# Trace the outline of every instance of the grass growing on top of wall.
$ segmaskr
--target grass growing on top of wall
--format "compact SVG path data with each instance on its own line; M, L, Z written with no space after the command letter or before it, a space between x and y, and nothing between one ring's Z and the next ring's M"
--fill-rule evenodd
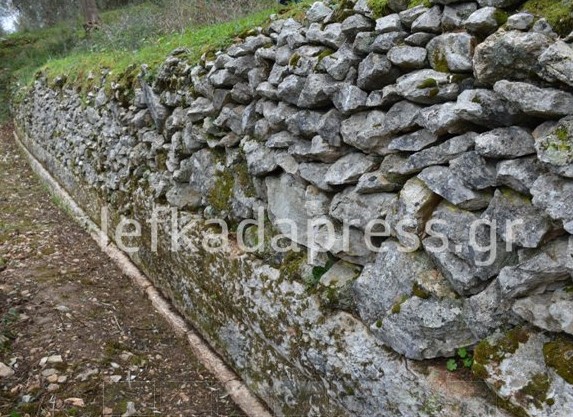
M528 0L522 5L522 10L527 11L537 16L546 18L556 32L562 36L566 36L573 31L573 0Z
M103 27L88 39L79 20L66 22L41 30L17 33L0 38L0 123L9 117L9 104L16 89L29 84L38 70L43 69L51 76L65 74L72 82L83 82L91 71L97 79L99 70L106 68L118 75L131 65L145 63L152 69L177 47L185 47L190 50L189 59L196 60L205 49L222 47L232 42L233 36L247 29L260 25L265 22L270 14L280 10L276 0L154 0L138 5L102 13Z

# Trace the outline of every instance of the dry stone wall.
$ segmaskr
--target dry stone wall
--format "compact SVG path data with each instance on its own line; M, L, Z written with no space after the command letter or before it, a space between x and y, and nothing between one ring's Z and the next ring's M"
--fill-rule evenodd
M277 415L428 416L569 416L573 407L573 257L573 49L569 38L560 38L545 20L516 10L522 1L494 0L432 0L430 6L407 7L407 1L389 1L386 16L375 18L366 2L314 2L302 21L275 17L267 28L258 28L226 50L204 55L199 65L191 66L185 59L184 47L173 52L153 76L142 67L136 91L117 83L105 89L107 72L93 76L95 86L85 97L61 76L50 82L41 74L16 109L16 122L24 142L98 223L101 208L108 206L110 228L128 217L144 225L141 235L128 241L140 248L130 255ZM242 252L234 240L223 251L211 252L201 245L214 218L225 219L233 229L244 219L255 219L262 208L266 233L259 237L254 226L246 230L245 241L263 246L257 253ZM473 350L472 372L447 372L444 360L461 348ZM176 208L194 249L173 250L172 213L165 208ZM277 235L312 254L272 251L270 244ZM155 215L163 219L155 236L148 220ZM377 231L375 251L365 236ZM308 229L310 221L323 226Z

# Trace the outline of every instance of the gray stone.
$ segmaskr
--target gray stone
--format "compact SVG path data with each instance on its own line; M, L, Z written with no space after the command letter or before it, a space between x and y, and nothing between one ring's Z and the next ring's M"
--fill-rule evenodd
M445 6L443 10L441 25L444 31L449 31L460 28L462 24L472 13L476 11L477 7L476 3L470 2L465 2L458 4L453 4Z
M367 55L371 50L371 46L377 36L376 32L362 32L358 33L352 45L352 49L354 53L363 56Z
M573 95L569 93L559 90L550 88L540 88L527 83L519 82L512 82L503 80L495 83L493 90L509 102L515 105L524 113L531 116L543 118L551 118L562 117L573 113Z
M303 108L320 108L328 106L331 102L329 93L334 81L330 76L323 74L310 74L306 80L298 98L297 106ZM279 86L279 95L281 90L281 86Z
M337 110L338 110L344 114L355 112L364 109L368 95L366 92L355 86L349 83L344 83L333 96L333 103Z
M463 183L470 188L477 190L481 190L496 186L497 182L496 176L497 176L495 164L488 162L475 151L471 151L463 154L460 156L450 161L450 167L455 175L462 179Z
M296 175L299 169L299 165L297 161L289 154L285 152L279 152L274 155L274 159L278 167L279 167L285 172L292 175Z
M402 186L402 182L397 182L389 180L385 175L384 171L380 169L376 171L364 174L360 177L355 189L357 193L365 194L398 191Z
M440 6L434 6L428 10L421 15L414 21L412 22L411 27L411 32L424 32L439 33L441 26L442 10Z
M522 2L521 0L477 0L478 3L480 7L485 7L489 6L492 7L507 8L511 7L516 6Z
M429 166L444 164L470 150L474 145L474 140L477 135L472 132L466 134L454 137L436 146L422 150L408 157L407 161L398 168L396 172L405 175L410 174L414 174Z
M338 220L344 224L363 230L367 227L370 222L385 217L391 205L396 200L396 195L392 193L380 193L360 194L353 188L347 188L341 193L335 195L332 201L329 212L330 216Z
M428 8L421 5L408 9L403 11L399 13L399 16L403 25L410 27L414 21L429 10Z
M0 363L0 379L8 378L14 375L15 374L14 370L5 364L1 362Z
M351 69L356 67L361 61L361 57L355 54L353 50L349 45L345 44L334 53L323 58L319 65L321 67L332 77L336 80L341 81L347 77Z
M391 63L404 70L410 70L423 68L426 63L427 52L426 49L420 47L404 46L395 46L388 51L387 56L388 59Z
M438 104L422 109L419 114L416 122L419 126L424 128L437 135L452 134L457 134L465 132L473 127L464 120L461 119L455 111L455 103L451 102L440 104Z
M298 142L300 139L291 133L287 131L281 131L270 136L266 142L266 146L270 148L287 148L292 145Z
M359 14L353 14L345 19L342 23L341 29L344 34L348 39L353 39L357 33L362 32L366 32L370 31L374 29L375 24L373 20L363 15Z
M422 129L415 132L406 134L393 139L388 146L388 149L392 150L413 152L417 152L438 141L438 136L425 129Z
M505 242L515 244L522 247L529 248L537 248L548 236L553 229L551 219L540 210L532 205L530 199L516 192L509 190L496 190L487 210L483 213L482 218L495 222L498 234Z
M195 188L188 184L176 184L166 193L166 197L168 204L179 209L187 208L192 209L197 208L201 206L202 198L201 194L197 192Z
M438 195L433 193L419 178L414 177L407 181L400 191L397 202L394 207L387 216L387 220L392 230L392 234L396 237L399 242L407 248L419 248L420 244L420 238L425 232L426 222L431 216L434 209L438 204L441 199Z
M552 41L548 36L537 33L526 33L518 31L510 31L506 32L499 32L492 35L476 47L474 57L474 73L478 82L488 85L492 85L499 80L513 80L522 81L530 79L538 66L538 60L541 54L551 45Z
M317 1L307 10L306 15L307 20L312 23L317 22L322 22L334 11L322 2Z
M420 106L407 101L400 101L391 107L386 114L383 129L384 133L380 135L382 139L389 139L391 135L392 137L399 133L407 132L417 128L416 121L421 108Z
M343 32L341 23L332 23L325 26L324 31L319 23L312 23L306 32L306 36L309 41L315 43L322 44L329 47L337 49L340 48L345 41L346 37Z
M341 147L336 147L332 146L321 137L318 135L312 138L311 142L302 142L294 145L289 148L289 153L297 158L304 160L314 160L328 163L332 163L350 151L350 149Z
M313 138L317 133L318 125L323 115L320 112L307 110L299 111L289 116L286 120L286 125L289 131L294 134L300 136L307 138Z
M351 153L344 156L333 164L328 170L325 176L325 180L328 184L333 185L355 184L357 182L361 175L372 170L376 164L371 158L361 153Z
M490 127L507 127L525 121L525 117L514 103L506 102L500 95L493 91L484 89L476 89L474 90L464 90L458 97L454 112L463 119L481 126Z
M422 32L418 32L409 36L404 39L404 43L411 46L421 47L425 47L433 38L437 36L437 35L433 33Z
M408 32L387 32L389 33L384 33L377 36L372 43L370 48L372 52L380 53L381 54L385 54L392 48L402 43L407 36L408 36Z
M567 382L544 362L544 347L551 340L548 335L535 332L527 327L518 329L511 334L503 335L498 333L485 340L492 352L503 352L503 354L486 355L478 364L483 370L486 384L495 392L496 396L513 408L521 411L523 415L540 417L551 416L567 416L573 408L573 386ZM503 346L515 346L510 351ZM535 394L531 393L532 387L543 387L534 389ZM536 392L543 392L542 396Z
M305 193L305 206L307 214L311 218L323 216L328 214L329 207L331 202L331 198L317 187L313 185L307 185Z
M398 32L402 31L402 24L399 16L396 12L395 14L391 14L380 18L376 20L376 24L375 29L377 33Z
M557 291L540 295L536 295L516 300L512 308L513 312L525 320L542 329L553 332L564 332L573 335L573 317L570 315L573 310L573 294L563 290L557 290Z
M399 12L406 10L409 6L409 0L388 0L388 6L392 11Z
M418 176L431 190L442 197L460 208L468 210L479 210L487 207L491 198L489 194L483 192L471 190L464 185L460 178L453 174L450 168L439 166L433 166L424 169Z
M395 85L390 85L385 87L381 90L375 90L370 93L367 100L366 105L367 107L376 108L380 107L382 108L386 108L403 99L398 93Z
M512 15L508 17L506 24L508 30L516 30L525 31L529 30L532 26L534 22L535 18L532 14L525 12L520 12Z
M232 88L231 93L231 97L235 102L246 105L250 104L253 100L254 92L252 88L250 87L248 83L238 83Z
M497 166L497 183L500 185L504 185L514 190L524 194L530 194L530 190L537 179L546 172L535 156L531 156L512 160L500 161Z
M552 171L564 177L573 178L573 117L570 116L559 121L557 125L551 128L549 132L538 139L535 143L538 159L549 166Z
M552 174L547 174L538 178L532 186L531 191L533 198L532 202L536 206L543 209L552 218L556 220L563 220L565 229L570 233L573 233L573 229L571 223L573 220L573 206L570 201L573 201L573 181L564 179Z
M169 116L169 112L167 108L160 103L159 97L155 94L150 86L140 77L140 82L142 89L143 94L143 98L159 133L162 132L167 118Z
M215 114L215 110L212 101L203 97L199 97L193 101L187 110L187 116L191 122L195 122L200 120L208 116L212 116Z
M289 70L288 66L283 66L276 63L275 63L272 68L269 75L268 79L269 80L267 81L273 85L278 86L289 74Z
M358 76L357 83L358 87L364 90L369 91L380 89L395 81L399 74L399 70L393 66L386 56L374 53L371 53L361 62L358 68Z
M553 284L571 279L571 274L573 270L573 261L571 255L571 245L570 238L565 237L550 242L545 245L538 251L532 253L515 266L509 266L502 269L497 279L501 290L504 296L510 298L519 298L534 292L539 294L545 292L547 288L552 286Z
M303 179L314 185L320 189L324 191L330 192L335 191L333 187L326 183L325 177L331 165L322 163L299 163L299 169L298 173Z
M501 16L501 11L494 7L484 7L477 10L468 17L463 23L463 25L468 32L482 36L488 35L494 32L504 23Z
M448 33L433 38L426 46L429 59L431 65L434 70L444 72L471 72L473 68L473 60L474 48L477 43L476 39L472 36L466 33Z
M531 30L532 32L545 34L546 35L554 39L557 39L558 37L550 23L545 18L541 17L542 18L537 19L534 24Z
M277 93L280 98L288 103L297 105L300 96L303 89L305 85L305 79L301 77L294 75L288 75L279 85L277 89ZM259 92L258 88L256 92Z
M387 142L379 140L380 135L384 134L384 128L385 114L380 111L369 111L355 114L342 122L341 129L341 134L344 142L363 151L382 154L387 153Z
M218 70L212 73L209 77L209 81L214 87L218 88L222 88L231 87L238 82L240 82L240 78L239 78L231 71L227 69L221 69L223 70Z
M361 271L359 266L343 261L338 261L321 277L317 287L317 291L320 295L321 303L331 308L346 310L351 311L355 309L354 304L352 287L355 280L359 275Z
M573 86L573 48L568 44L560 40L558 40L547 48L539 57L540 73L543 77L551 81L557 80L570 86Z
M476 150L480 155L491 158L515 158L535 153L534 139L529 130L516 126L511 127L495 129L477 136L475 139Z
M267 99L272 100L278 100L279 93L277 87L268 82L261 82L256 88L256 93L260 96ZM292 84L288 86L292 89ZM293 99L294 101L294 97L290 97ZM283 88L287 87L285 85Z
M342 143L341 130L342 116L340 112L334 109L332 109L322 115L317 125L317 133L329 143L333 146L340 146Z
M242 148L245 154L249 173L255 176L262 176L267 175L274 171L279 167L275 159L276 152L266 147L263 143L252 140L250 141L244 141L242 144Z
M428 69L424 69L401 76L397 79L396 86L398 93L408 100L422 104L434 104L456 99L460 92L460 86L449 74L443 73Z

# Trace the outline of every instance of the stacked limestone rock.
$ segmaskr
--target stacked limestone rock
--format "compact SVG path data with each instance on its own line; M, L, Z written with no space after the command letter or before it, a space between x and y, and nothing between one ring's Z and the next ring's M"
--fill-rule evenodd
M452 356L458 347L473 346L485 338L476 353L476 372L512 407L534 416L562 416L573 407L572 375L557 366L548 346L571 347L573 301L571 277L573 270L569 234L573 233L573 48L557 36L545 20L514 10L523 2L508 0L432 0L433 6L407 8L407 1L388 1L388 15L375 19L365 1L355 3L314 3L303 21L275 19L269 27L222 52L204 55L200 66L190 67L176 50L163 64L153 85L144 82L128 109L120 106L101 89L87 109L80 109L77 95L65 103L40 81L36 86L36 114L53 106L61 111L40 123L31 119L30 98L22 105L20 123L33 137L54 139L41 145L110 200L116 192L131 192L136 184L148 183L155 202L165 198L173 207L204 212L207 217L223 214L234 220L251 218L258 207L265 206L280 233L291 234L277 219L292 219L304 231L309 220L327 216L340 226L346 220L359 219L350 230L350 246L329 248L334 257L364 267L351 287L355 305L350 307L377 338L398 353L417 360ZM481 219L498 222L493 235L498 251L478 250L469 242L471 224ZM394 235L382 243L383 252L377 255L365 247L364 234L368 220L386 219ZM431 251L441 242L424 231L429 220L443 220L433 229L449 239L446 251ZM526 326L510 350L502 333L516 326ZM356 274L340 261L338 270L347 271L337 281L347 284ZM485 226L478 235L478 244L487 245L491 231ZM226 202L212 200L222 187L229 187ZM397 234L396 225L406 218L408 236ZM399 245L411 246L417 239L422 248L406 253ZM521 220L510 237L504 225ZM303 246L309 237L300 232L294 239ZM312 240L324 244L320 230ZM243 163L251 179L244 182ZM494 263L482 265L493 254ZM56 133L71 140L57 140Z

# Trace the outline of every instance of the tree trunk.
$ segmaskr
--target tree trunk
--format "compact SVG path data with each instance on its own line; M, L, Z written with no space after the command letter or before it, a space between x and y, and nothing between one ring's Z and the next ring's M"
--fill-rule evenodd
M98 29L100 22L99 14L97 9L96 0L81 0L82 11L84 16L84 28L87 33Z

